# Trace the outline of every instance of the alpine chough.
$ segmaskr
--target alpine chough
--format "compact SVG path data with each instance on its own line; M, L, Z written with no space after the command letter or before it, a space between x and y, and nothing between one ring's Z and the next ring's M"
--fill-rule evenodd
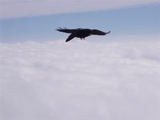
M110 31L108 32L104 32L99 30L93 29L84 29L80 28L74 29L61 28L57 28L59 29L55 29L58 31L67 33L71 33L67 39L66 38L66 42L70 41L71 40L75 37L82 39L86 39L84 38L87 37L91 35L105 35L110 33Z

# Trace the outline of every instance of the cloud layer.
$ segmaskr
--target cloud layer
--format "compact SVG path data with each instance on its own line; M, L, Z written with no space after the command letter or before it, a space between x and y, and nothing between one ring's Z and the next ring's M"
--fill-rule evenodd
M159 113L160 105L160 93L159 95L160 87L160 42L158 41L110 41L100 42L96 43L77 40L66 43L62 41L47 42L43 43L29 42L13 44L0 44L0 50L1 60L0 58L1 92L0 100L1 106L1 110L0 115L2 120L80 120L158 120L160 117Z
M156 3L160 1L158 0L116 0L13 0L15 1L9 0L1 0L0 6L1 8L1 13L0 18L7 18L24 17L37 16L55 14L67 13L80 12L92 11L105 10L116 9L125 7L139 5L143 5L147 4Z

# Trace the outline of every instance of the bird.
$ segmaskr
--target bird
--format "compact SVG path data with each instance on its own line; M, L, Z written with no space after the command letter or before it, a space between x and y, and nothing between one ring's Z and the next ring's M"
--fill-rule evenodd
M86 29L81 28L73 29L61 28L57 28L59 29L55 29L60 32L71 33L67 39L66 38L66 42L70 41L71 40L75 37L82 39L81 40L86 38L84 37L87 37L91 35L105 35L110 33L112 31L106 32L105 32L95 29L88 29L84 28Z

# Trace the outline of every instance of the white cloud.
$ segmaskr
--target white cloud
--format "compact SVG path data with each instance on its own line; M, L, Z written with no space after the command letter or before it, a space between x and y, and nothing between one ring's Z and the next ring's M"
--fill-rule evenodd
M46 15L55 14L66 13L81 12L92 11L103 10L116 9L130 6L139 5L143 5L147 4L156 3L160 1L158 0L13 0L1 0L1 6L0 4L1 9L1 13L0 17L3 18L25 17L34 16Z
M160 117L159 113L160 103L160 83L160 41L115 41L95 42L91 42L76 40L66 43L62 41L47 42L43 43L29 42L13 44L8 44L0 43L0 53L1 57L0 60L1 94L0 98L1 108L1 119L6 120L34 120L51 120L55 119L64 120L108 120L158 120Z

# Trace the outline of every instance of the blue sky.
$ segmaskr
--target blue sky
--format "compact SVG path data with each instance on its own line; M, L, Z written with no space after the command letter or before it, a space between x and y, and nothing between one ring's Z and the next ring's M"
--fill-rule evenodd
M158 38L160 33L160 3L152 3L150 4L128 6L117 8L107 9L101 10L97 9L91 10L67 12L45 14L35 13L35 15L31 15L31 13L25 13L29 16L23 16L23 10L21 11L22 15L20 14L13 16L7 16L7 11L4 17L2 16L0 20L1 26L1 35L0 42L22 42L30 40L35 41L42 41L63 39L65 40L69 34L61 33L54 30L59 27L74 28L84 28L99 29L106 32L111 31L111 34L103 37L93 36L85 39L90 39L110 39L117 38L126 36L130 38L136 36L150 36ZM3 8L2 11L3 14Z

